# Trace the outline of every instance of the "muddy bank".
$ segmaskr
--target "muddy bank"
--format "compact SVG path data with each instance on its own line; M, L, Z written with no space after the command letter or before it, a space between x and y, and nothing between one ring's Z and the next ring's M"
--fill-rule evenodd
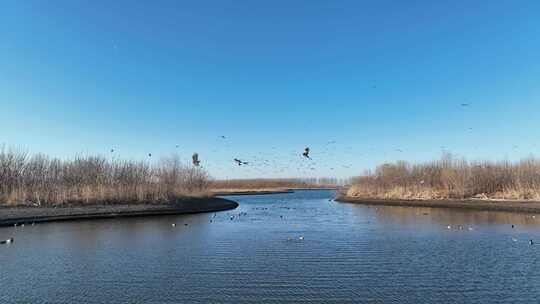
M147 216L162 215L184 214L210 212L222 211L236 208L239 204L233 201L221 198L190 198L181 200L168 204L120 204L100 205L57 207L0 207L0 226L11 226L16 224L74 220L83 219L112 218L119 217Z
M341 196L336 199L336 201L340 202L361 204L370 205L401 206L440 208L463 209L473 210L492 211L519 212L522 213L540 213L540 201L514 201L492 200L478 200L474 199L458 200L452 200L448 199L440 200L407 200L385 199L375 199Z

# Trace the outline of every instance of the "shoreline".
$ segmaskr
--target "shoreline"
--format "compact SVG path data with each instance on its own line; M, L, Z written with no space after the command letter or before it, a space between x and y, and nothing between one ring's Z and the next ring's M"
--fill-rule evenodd
M64 207L0 207L0 226L10 226L22 224L38 223L60 221L67 221L93 219L118 218L125 217L171 215L202 213L222 211L234 209L238 207L238 203L224 198L211 197L209 198L196 198L182 199L170 204L119 204Z
M277 188L275 189L235 189L231 190L219 189L212 193L213 196L224 196L257 195L281 194L293 193L298 190L306 191L309 190L339 190L339 188Z
M291 190L282 189L280 190L249 190L227 191L222 191L212 192L213 197L214 196L233 196L252 195L259 195L280 194L284 194L291 193L295 192Z
M426 200L385 199L365 198L342 196L336 199L336 201L344 203L349 203L367 205L392 206L409 207L422 207L437 208L456 209L482 211L497 211L521 213L540 213L540 201L518 201L498 200L458 199Z

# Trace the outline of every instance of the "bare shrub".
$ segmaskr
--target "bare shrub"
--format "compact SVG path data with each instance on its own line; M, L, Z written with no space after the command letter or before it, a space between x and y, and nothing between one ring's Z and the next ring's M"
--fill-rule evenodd
M26 152L19 149L10 149L0 146L0 204L25 204L42 205L108 203L166 203L182 197L204 195L207 191L209 180L207 173L201 169L182 164L176 156L164 159L155 164L139 161L111 160L101 156L78 156L70 160L62 160L39 154L31 156Z

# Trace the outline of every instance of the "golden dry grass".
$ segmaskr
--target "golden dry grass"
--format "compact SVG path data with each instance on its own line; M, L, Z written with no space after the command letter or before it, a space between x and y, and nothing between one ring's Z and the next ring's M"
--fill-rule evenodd
M164 203L181 197L206 195L209 178L206 172L200 169L182 164L178 157L165 158L154 164L140 161L111 160L101 156L79 156L69 160L63 160L39 154L31 156L23 151L0 147L0 204L16 204L47 205L109 203Z
M335 188L338 184L338 180L331 178L260 178L256 179L239 179L215 180L210 183L209 188L216 192L237 191L255 190L260 191L275 191L291 189L314 188Z
M354 179L351 186L347 192L347 196L356 197L392 199L463 199L467 198L482 199L523 200L540 200L540 160L533 158L524 159L518 162L502 161L495 162L485 161L468 162L464 159L455 159L447 153L440 160L421 164L412 164L402 161L390 164L384 164L376 168L375 172L367 172L363 175Z

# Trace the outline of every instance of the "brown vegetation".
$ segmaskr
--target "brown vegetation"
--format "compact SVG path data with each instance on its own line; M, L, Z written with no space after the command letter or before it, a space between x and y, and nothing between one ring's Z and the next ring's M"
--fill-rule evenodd
M331 178L260 178L258 179L239 179L217 180L212 181L209 186L212 191L231 191L254 190L262 191L267 190L305 189L330 188L336 188L339 180Z
M197 196L206 193L209 179L207 173L200 169L182 164L177 156L164 159L155 164L139 161L112 160L101 156L79 156L69 160L63 160L39 154L32 156L23 151L0 147L0 204L32 204L37 206L48 205L74 204L109 203L160 203L169 202L178 198L188 196Z
M502 161L495 162L485 161L468 162L464 159L454 159L451 155L447 154L437 161L419 164L412 164L402 161L391 164L385 164L376 168L375 172L367 172L363 175L354 179L351 186L347 192L347 196L352 197L391 199L462 199L466 198L485 199L520 200L540 200L540 160L532 158L522 160L518 162Z

